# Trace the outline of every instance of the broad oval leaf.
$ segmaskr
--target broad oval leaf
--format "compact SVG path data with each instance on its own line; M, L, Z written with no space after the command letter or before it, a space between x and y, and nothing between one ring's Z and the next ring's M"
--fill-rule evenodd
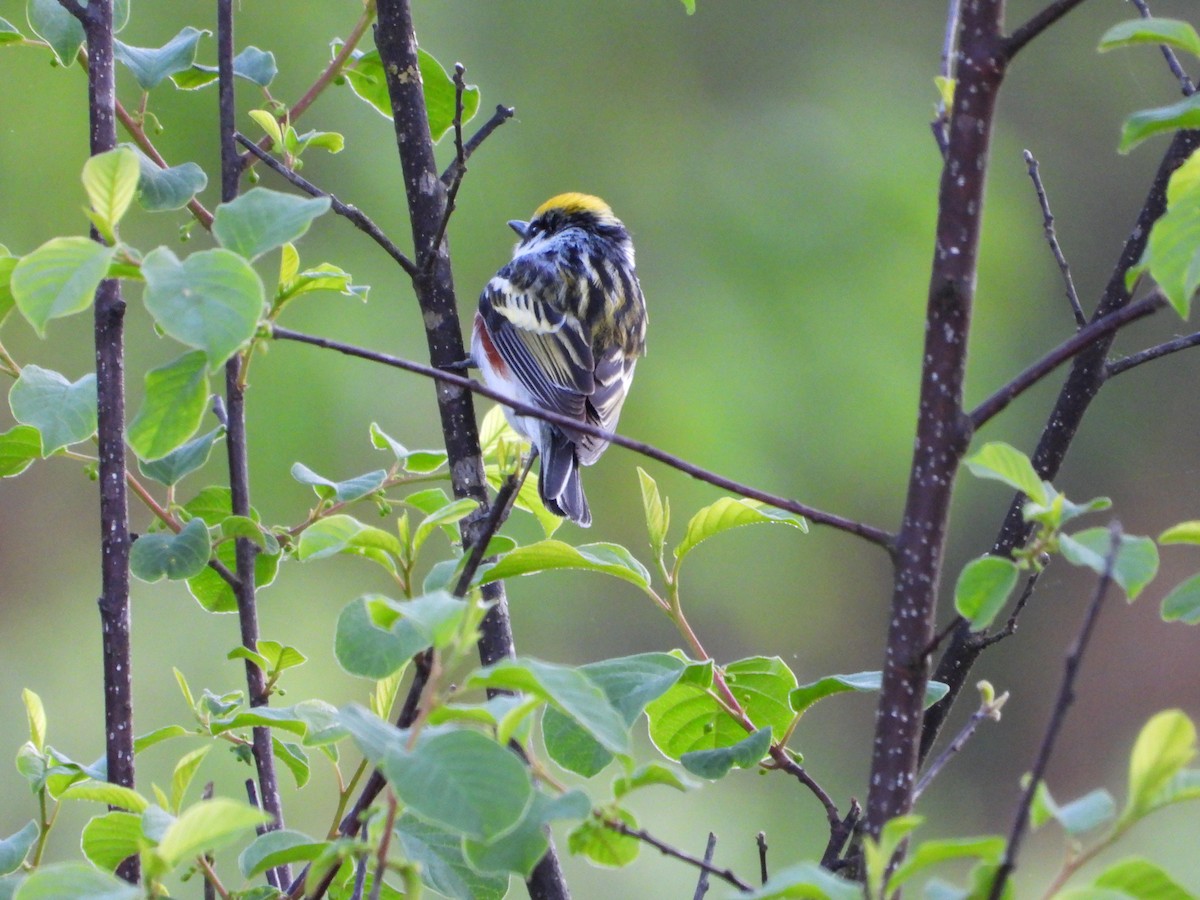
M128 428L128 442L140 460L149 461L160 459L178 448L194 434L204 416L209 396L207 357L203 351L191 351L162 366L151 370L145 375L145 396L141 407Z
M120 41L114 41L114 56L117 61L126 66L144 91L149 91L173 74L189 69L195 61L196 46L200 38L212 33L206 30L199 30L191 26L187 26L163 46L156 48L145 48L133 47Z
M44 866L32 873L20 884L14 896L14 900L102 900L138 900L144 895L139 886L131 885L113 875L83 863L66 863Z
M1110 891L1119 896L1136 900L1193 900L1197 896L1177 882L1163 869L1151 861L1139 858L1132 858L1119 861L1102 872L1093 883L1092 891Z
M388 476L385 470L377 470L340 482L334 482L319 475L298 461L291 467L291 475L298 482L312 486L320 499L353 502L379 490Z
M313 861L329 845L328 841L318 841L298 831L282 829L269 831L258 836L238 857L238 866L245 878L251 879L268 870L288 863Z
M95 433L97 420L96 403L96 375L89 374L72 383L59 373L30 364L25 366L9 393L10 408L18 422L36 428L41 436L41 455L47 457L64 447L86 440Z
M959 576L955 590L955 605L957 612L971 623L971 629L977 631L989 627L1006 603L1018 580L1018 571L1014 562L1006 557L985 556L968 563Z
M29 850L37 840L39 829L36 821L31 820L14 834L0 841L0 876L6 875L15 871L21 867Z
M169 335L187 345L204 351L208 358L210 371L214 371L254 336L263 309L264 290L261 280L245 259L227 250L217 249L195 253L182 262L168 248L160 247L147 254L141 267L146 283L144 302L160 327Z
M650 576L646 568L623 547L612 543L585 544L577 548L560 541L549 539L515 549L481 574L478 579L480 585L512 577L559 569L580 569L612 575L643 588L649 585Z
M1166 45L1200 57L1200 36L1189 22L1174 19L1151 17L1128 20L1111 27L1101 38L1098 48L1099 52L1105 52L1113 49L1143 44Z
M143 475L167 486L175 485L184 477L202 467L208 460L214 443L226 433L222 426L183 444L175 450L156 460L149 462L139 460L139 467Z
M1163 600L1161 607L1161 616L1164 621L1179 621L1191 625L1200 624L1200 573L1181 583L1171 590Z
M194 518L188 522L178 534L168 533L153 533L140 535L130 550L130 572L142 581L155 582L165 577L170 580L183 580L194 577L206 568L212 549L208 528L202 519Z
M802 686L791 692L790 701L793 710L798 713L802 713L818 701L842 692L871 692L880 690L882 685L882 671L866 671L848 675L831 675ZM926 708L939 701L948 691L948 686L942 682L930 681L927 686L923 702Z
M16 306L41 337L45 337L45 327L50 320L81 312L91 305L95 292L106 275L114 254L114 249L83 237L61 237L52 239L21 259L13 269L10 285Z
M628 865L636 859L640 851L641 843L637 838L611 828L598 818L592 817L586 819L568 834L568 845L572 854L585 856L590 862L602 867L617 868ZM636 830L638 825L632 814L621 808L607 810L608 817L621 822L629 828Z
M774 508L755 500L725 497L697 512L689 522L683 540L675 549L676 559L681 559L702 541L728 530L751 524L786 524L807 533L808 525L802 516Z
M37 429L28 425L19 425L0 435L0 477L10 477L20 474L34 461L41 458L41 436Z
M1200 125L1200 95L1194 94L1173 104L1140 111L1128 116L1123 123L1118 148L1120 153L1127 153L1148 138L1160 133L1186 129L1193 129Z
M1126 593L1128 600L1132 602L1157 574L1159 560L1158 551L1154 541L1147 537L1139 537L1120 534L1117 553L1112 568L1112 578ZM1086 567L1101 575L1107 570L1112 546L1112 538L1110 530L1104 527L1095 527L1070 535L1061 535L1059 539L1060 549L1064 558L1074 565Z
M252 831L258 826L270 822L270 816L253 806L227 798L219 797L198 802L187 809L171 823L159 842L156 851L170 869L191 858L229 843L243 833Z
M313 219L327 211L331 202L328 197L304 198L259 187L253 188L232 201L222 204L217 210L213 223L213 234L224 248L252 260L283 244L295 241L307 231Z
M1128 798L1122 821L1135 821L1153 809L1158 796L1171 779L1197 754L1197 736L1195 726L1185 713L1178 709L1163 711L1152 717L1142 729L1136 740L1130 759Z
M1008 444L1001 442L988 442L972 456L965 459L965 464L976 477L1000 481L1023 493L1036 503L1043 506L1047 504L1048 498L1045 486L1025 454Z
M730 746L707 750L694 751L682 754L680 762L689 772L700 777L711 780L717 780L724 777L735 765L740 768L753 768L766 756L771 744L772 732L770 726L758 730L741 741Z
M81 848L88 860L98 867L107 871L114 871L124 859L137 854L150 845L142 830L142 818L140 814L116 810L92 818L83 828L81 839Z
M406 811L396 822L395 834L399 839L406 857L420 866L421 879L429 888L456 900L502 900L508 891L509 879L507 875L484 875L473 868L464 857L463 840L460 834L425 821Z
M164 211L180 209L187 205L190 200L207 186L208 177L199 164L188 162L166 168L161 167L138 149L139 177L137 189L137 199L141 206L150 211Z
M113 241L116 227L132 202L138 184L139 168L137 154L125 147L118 147L107 152L91 156L83 166L82 181L93 211L93 221L108 240Z

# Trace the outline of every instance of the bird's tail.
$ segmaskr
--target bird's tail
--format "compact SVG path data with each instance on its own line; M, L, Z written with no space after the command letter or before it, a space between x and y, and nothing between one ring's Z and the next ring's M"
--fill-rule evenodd
M543 503L552 513L571 519L583 527L591 525L591 514L582 486L575 444L559 430L546 428L543 434L544 438L539 449L541 457L541 467L538 484L540 497Z

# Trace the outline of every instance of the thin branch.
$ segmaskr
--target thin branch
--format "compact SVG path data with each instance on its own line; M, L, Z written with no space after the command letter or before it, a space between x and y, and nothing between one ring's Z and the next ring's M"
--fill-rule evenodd
M999 631L994 634L983 637L979 644L980 649L985 649L1015 634L1020 616L1033 593L1034 588L1041 572L1035 572L1027 579L1025 587L1014 608L1005 626Z
M768 855L768 847L765 832L761 831L756 834L756 843L758 852L760 867L760 879L762 884L766 884L769 878L767 857Z
M465 563L453 592L455 596L465 597L474 576L483 560L488 545L508 515L521 487L528 476L534 458L531 453L529 459L519 476L515 472L507 477L493 500L482 530Z
M329 197L334 212L348 219L356 228L369 236L411 277L416 278L419 269L382 231L372 220L356 207L344 203L334 195L317 187L275 158L241 133L235 133L235 139L268 166L292 184L314 197Z
M1112 377L1123 373L1143 364L1180 351L1200 345L1200 332L1180 337L1149 348L1118 360L1111 361L1105 366L1105 377Z
M217 0L218 82L221 164L221 201L230 202L238 196L241 169L235 139L235 116L233 0ZM226 362L226 443L231 495L231 510L234 515L249 516L251 508L244 389L240 376L242 361L240 354L236 354ZM255 577L257 546L248 538L238 537L235 541L237 586L234 591L237 603L241 642L249 651L256 651L259 638ZM252 730L252 750L258 777L262 808L273 820L269 830L281 829L285 826L276 770L273 741L270 728L256 725ZM251 708L269 705L265 672L248 657L245 662L249 704ZM270 883L278 887L291 882L290 865L277 866Z
M983 701L980 706L972 715L959 733L947 746L928 766L914 789L914 803L956 754L960 752L983 721L987 719L1000 721L1001 711L1009 696L1008 691L998 697Z
M352 345L290 330L276 325L272 330L274 338L309 344L397 368L475 393L500 403L521 415L534 417L597 437L667 465L704 482L806 517L816 524L825 525L853 534L885 548L890 546L892 535L877 527L844 518L732 480L694 465L681 458L644 443L541 408L521 403L461 375Z
M703 900L709 889L709 873L707 869L702 869L698 881L696 889L693 896L693 900ZM704 863L711 865L714 856L717 839L715 833L709 832L707 839L704 857Z
M1164 44L1159 47L1169 68L1179 82L1182 93L1186 96L1192 95L1196 89L1194 84L1183 68L1177 56L1171 47ZM1130 0L1143 18L1151 18L1152 14L1145 0Z
M1007 57L1011 59L1030 42L1068 13L1081 4L1084 0L1055 0L1011 33L1005 41L1004 49Z
M1014 868L1022 840L1028 823L1034 796L1043 779L1057 737L1065 721L1066 715L1074 699L1074 686L1079 668L1098 617L1101 606L1110 586L1122 536L1120 524L1114 521L1110 527L1110 546L1105 558L1104 569L1094 591L1078 635L1066 655L1063 677L1054 708L1038 751L1034 765L1019 804L1002 860L991 886L988 900L998 900L1002 895L1005 884Z
M492 116L483 126L482 125L466 143L463 148L462 159L462 166L466 163L483 142L501 125L515 115L515 108L498 105ZM460 163L457 157L441 176L441 180L444 185L449 186L457 174Z
M1151 295L1122 307L1111 313L1090 322L1065 341L1024 370L971 411L968 417L976 430L1003 410L1014 400L1060 365L1129 323L1155 312L1167 302L1159 291Z
M146 134L143 125L118 101L116 105L116 115L137 146L158 166L162 169L169 168L168 164ZM213 219L213 215L196 197L192 197L186 207L206 230L211 230Z
M387 854L395 824L398 804L395 796L390 790L386 796L386 805L387 809L384 830L381 836L377 854L377 862L370 896L369 900L379 900L387 867Z
M467 170L462 134L463 100L465 85L464 77L465 67L460 63L456 63L453 80L455 87L455 111L453 119L453 129L456 152L455 160L451 167L454 172L447 187L445 207L435 236L430 245L431 252L426 258L422 268L428 271L435 260L444 239L451 218L456 208L456 198Z
M774 767L793 775L797 780L812 792L825 809L827 819L832 830L837 830L841 823L840 814L828 793L823 788L807 771L804 767L795 761L788 753L786 748L777 743L771 746L770 751Z
M856 833L862 814L862 809L858 801L852 797L848 811L837 829L831 831L831 835L819 865L829 871L837 871L844 863L840 858L847 841Z
M1063 253L1055 232L1053 216L1040 174L1038 162L1031 152L1027 148L1023 153L1029 175L1033 183L1043 215L1043 229L1048 244L1062 275L1067 298L1078 328L1083 328L1087 323L1087 318L1081 306L1068 263Z
M600 817L601 822L607 827L623 835L635 838L659 850L662 854L686 863L712 875L745 892L752 890L752 886L743 881L730 869L718 868L707 861L667 844L643 829L632 828L622 821Z

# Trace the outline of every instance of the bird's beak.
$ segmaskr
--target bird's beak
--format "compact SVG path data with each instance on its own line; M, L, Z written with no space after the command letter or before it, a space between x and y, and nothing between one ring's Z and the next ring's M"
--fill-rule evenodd
M511 220L507 223L510 228L514 230L521 239L525 239L529 223L521 220Z

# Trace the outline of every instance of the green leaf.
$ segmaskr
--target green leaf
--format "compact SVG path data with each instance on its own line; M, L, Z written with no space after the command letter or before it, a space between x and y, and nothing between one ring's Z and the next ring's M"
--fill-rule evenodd
M1118 150L1124 155L1146 139L1158 133L1187 129L1193 129L1200 125L1200 96L1194 94L1170 105L1139 111L1126 118L1123 124Z
M987 628L1004 607L1018 580L1017 566L1008 557L984 556L971 562L964 568L957 581L955 591L955 606L958 613L970 622L972 630L978 631Z
M266 135L276 147L283 147L284 141L281 123L275 115L269 111L264 109L249 110L248 115L262 128Z
M191 26L187 26L160 48L145 48L133 47L120 41L114 41L114 58L131 71L135 79L144 91L149 91L173 74L189 69L195 61L196 46L200 38L212 33L206 30L199 30Z
M652 786L667 786L682 792L690 790L696 784L673 769L657 763L647 763L634 770L631 774L613 779L613 797L618 799L635 790Z
M29 875L21 884L14 896L14 900L89 900L139 900L143 895L140 888L83 863L67 863L44 866Z
M149 462L139 460L139 467L143 475L167 486L175 485L184 477L200 468L208 461L214 443L226 433L222 426L183 444L175 450L159 459Z
M24 367L20 376L10 389L9 402L13 414L18 422L36 428L41 436L41 453L44 459L62 448L88 439L95 433L97 420L96 403L96 375L88 374L73 383L57 372L29 364Z
M273 745L277 759L291 771L297 788L301 789L307 784L310 776L311 770L307 755L299 745L291 742L285 742L273 736Z
M965 459L965 464L976 477L1000 481L1023 493L1037 504L1044 505L1048 503L1046 488L1026 455L1010 445L1000 442L989 442L972 456Z
M230 716L210 721L210 731L215 735L238 729L262 726L280 730L302 737L305 746L321 746L336 742L347 736L347 732L340 722L338 711L330 704L321 700L313 699L300 702L290 707L274 707L260 706L235 712Z
M1167 191L1167 211L1154 224L1138 270L1147 268L1179 315L1184 319L1188 316L1191 300L1200 282L1200 154L1194 154L1172 174ZM1189 117L1200 125L1200 94L1188 98L1194 107Z
M998 862L1006 846L1006 838L999 836L971 837L924 841L918 844L908 857L897 869L888 882L887 893L891 894L915 875L933 865L949 860L968 858L991 862Z
M675 557L680 560L697 545L707 539L730 529L751 524L786 524L808 533L807 521L801 516L770 507L758 501L738 498L725 497L697 512L688 523L684 539L675 549Z
M406 812L397 820L395 832L401 843L406 858L419 865L421 880L432 889L456 900L502 900L508 889L508 876L483 875L468 864L463 853L461 835L419 819L410 812Z
M170 869L191 858L225 845L245 832L252 832L257 826L271 822L271 817L258 809L245 803L219 797L198 802L187 809L167 828L156 849L156 853Z
M212 547L208 529L203 520L197 518L188 522L178 534L168 533L153 533L140 535L130 550L130 573L141 580L153 583L165 577L170 580L185 580L193 577L205 569L212 552Z
M184 797L188 788L193 780L197 771L213 745L206 744L186 754L179 760L174 769L171 784L170 811L178 816L182 806Z
M136 855L150 845L142 831L142 818L140 814L123 811L111 811L92 818L82 829L81 846L84 854L90 862L99 868L110 872L115 870L125 858Z
M252 879L270 869L286 864L314 861L329 844L325 841L318 841L298 831L283 829L265 832L257 837L238 857L238 866L244 878Z
M312 486L318 497L323 500L334 500L345 503L352 502L378 491L386 480L387 474L385 470L377 470L340 482L333 482L319 475L298 461L291 467L291 476L298 482Z
M252 260L285 243L294 241L306 233L313 219L327 211L331 202L328 197L305 198L257 187L218 207L211 230L219 243L226 249Z
M20 259L10 255L7 249L0 245L0 324L3 323L16 304L11 289L11 275Z
M82 237L61 237L52 239L21 259L13 269L10 284L16 306L41 338L45 337L46 324L52 319L68 316L89 308L100 282L105 278L114 255L114 249Z
M128 442L140 460L150 461L161 459L182 446L195 432L203 418L209 400L209 384L205 352L191 351L160 367L150 370L145 377L145 394L142 406L128 428Z
M146 734L136 737L134 744L134 753L138 754L151 747L166 740L191 734L183 725L173 724L156 729Z
M300 561L324 558L341 553L368 558L394 573L396 569L394 558L402 555L403 550L397 537L389 532L366 525L349 515L337 514L320 519L302 532L297 547L296 556Z
M1112 27L1102 36L1098 49L1102 53L1113 49L1141 44L1165 45L1200 56L1200 38L1193 26L1184 21L1172 19L1151 17L1128 20Z
M187 205L190 200L207 186L208 179L206 174L198 164L189 162L166 168L162 168L138 149L139 173L137 199L141 206L150 211L166 211L180 209Z
M882 681L882 673L878 671L867 671L848 675L837 675L827 676L809 684L803 685L790 693L790 703L793 710L798 714L802 713L818 701L842 692L873 692L881 689ZM924 701L925 709L939 701L949 691L946 684L931 680L927 685Z
M31 820L18 831L9 837L0 840L0 875L6 875L16 871L20 868L29 850L37 840L39 829L36 821Z
M863 890L861 885L843 879L822 868L816 863L805 862L789 866L776 872L758 889L737 895L738 900L783 900L787 898L810 898L814 900L862 900Z
M22 689L22 700L25 708L31 744L40 752L44 752L47 725L47 721L43 703L39 695L28 689Z
M579 669L557 665L530 658L502 660L469 676L464 683L465 688L499 688L531 694L548 702L571 719L610 753L626 753L629 748L628 726L609 702L604 692Z
M650 577L646 568L621 545L610 543L595 543L583 545L577 548L558 540L544 540L514 550L478 577L479 584L485 584L515 576L560 569L579 569L612 575L643 588L649 585Z
M432 138L436 143L453 125L456 109L456 89L451 77L436 59L428 53L418 49L418 62L424 89L424 96ZM462 95L462 124L469 122L478 111L481 95L477 86L466 85Z
M462 842L466 860L476 870L485 874L502 874L513 873L527 879L544 856L549 846L547 827L549 822L561 819L584 819L591 814L590 801L582 791L572 790L552 799L539 791L534 792L533 799L524 816L513 830L491 842L482 842L466 839Z
M1177 882L1164 870L1153 862L1137 857L1119 861L1108 868L1097 877L1094 883L1096 889L1117 892L1134 900L1194 900L1195 895Z
M700 777L712 780L723 778L735 764L740 768L753 768L766 756L771 744L771 727L760 729L736 744L711 750L692 751L681 755L680 762L688 771Z
M210 371L214 371L253 337L263 310L264 292L261 280L246 260L228 250L216 249L194 253L182 262L168 248L160 247L146 255L141 268L146 281L144 303L160 327L169 335L187 345L203 350L208 357Z
M93 221L101 232L111 243L114 239L116 227L133 201L139 178L139 167L137 155L126 147L118 147L112 150L89 157L83 168L82 181L93 212Z
M1161 607L1161 616L1164 621L1180 621L1190 625L1200 624L1200 573L1186 580L1178 585L1163 599Z
M20 474L35 460L41 458L41 436L36 428L26 425L19 425L0 435L0 477L10 477Z
M1191 520L1176 524L1160 534L1157 540L1159 544L1200 544L1200 520Z
M26 10L28 23L33 32L50 46L60 64L67 68L74 62L84 41L84 31L79 21L56 0L28 0Z
M1058 808L1054 813L1054 817L1070 835L1077 838L1097 829L1106 826L1116 818L1116 802L1110 793L1103 789L1096 789L1073 801Z
M617 868L628 865L634 861L640 851L640 841L636 838L619 832L607 826L599 818L591 817L586 819L568 834L568 846L571 854L584 856L591 862L602 867ZM630 813L622 809L608 810L608 817L622 822L631 829L637 829L637 821Z
M413 750L406 749L407 736L360 707L352 706L341 711L341 718L365 756L376 762L401 801L421 818L476 839L491 840L511 830L520 820L532 799L533 789L528 771L516 754L478 732L463 730L424 731Z
M1129 601L1134 600L1157 573L1159 558L1157 548L1153 540L1147 537L1137 537L1121 534L1116 557L1113 565L1112 578L1125 591ZM1112 544L1111 531L1105 527L1097 527L1069 535L1061 535L1059 539L1060 549L1064 558L1072 564L1089 568L1101 576L1105 571Z
M364 595L345 607L339 617L335 637L335 654L342 667L350 674L377 679L385 678L395 673L414 655L431 646L447 646L459 629L466 610L466 602L445 592L436 592L399 604L381 595Z
M669 527L669 503L662 499L655 481L642 468L637 467L650 546L656 558L662 558L666 534Z
M631 728L648 703L660 697L678 681L685 667L683 661L672 655L663 653L649 653L582 665L579 670L601 689L612 706L619 713L627 728ZM553 707L548 707L543 714L542 729L548 755L562 768L590 778L607 766L614 757L582 727L577 724L566 714Z
M201 573L187 581L188 590L204 609L210 612L224 613L237 612L237 602L232 590L226 581L210 567L206 567ZM211 527L220 526L231 514L231 500L229 487L209 486L204 489L185 505L184 510L189 516L200 518ZM275 580L282 554L260 553L255 556L255 584L259 589L268 586ZM216 547L216 557L228 570L236 569L236 548L233 542L226 541ZM258 514L252 510L251 518L258 522Z
M148 801L133 789L104 781L89 780L72 784L60 794L60 800L82 800L102 803L124 809L136 813L143 813L149 805Z
M11 43L18 43L23 41L24 37L18 29L5 19L0 18L0 46Z
M421 521L413 532L412 543L414 555L418 553L430 535L439 527L451 526L480 509L479 501L469 498L461 498L450 502L432 512ZM460 540L457 529L448 529L452 534L452 540L457 544Z
M1158 795L1196 754L1196 729L1191 720L1181 710L1167 710L1154 715L1140 731L1131 754L1127 805L1121 817L1122 821L1130 822L1135 821L1154 808Z
M278 72L274 54L251 45L247 47L237 54L233 61L234 74L265 88L269 86Z

